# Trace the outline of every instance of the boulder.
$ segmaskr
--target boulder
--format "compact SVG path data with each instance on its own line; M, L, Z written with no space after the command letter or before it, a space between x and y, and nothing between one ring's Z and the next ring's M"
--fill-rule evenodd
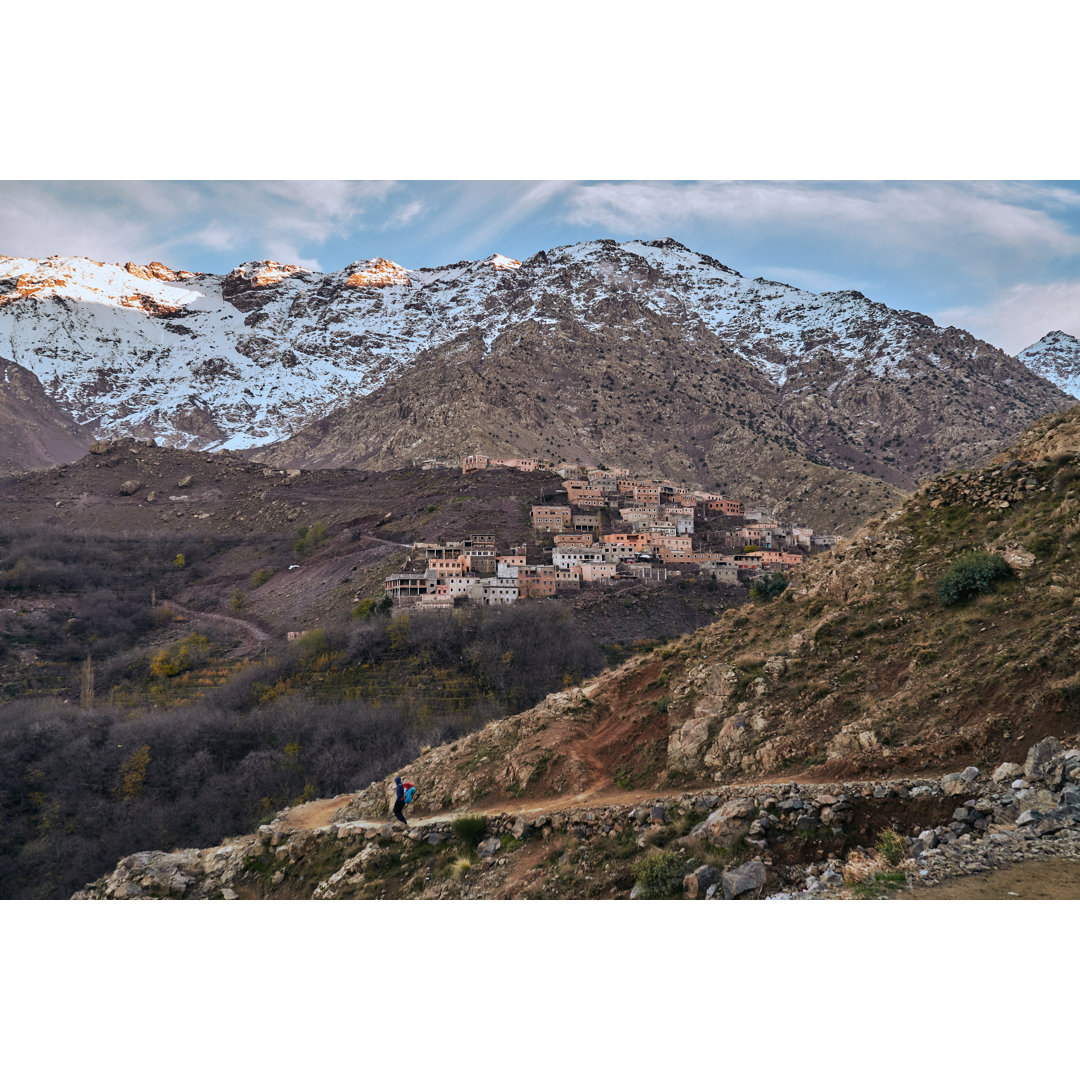
M121 484L119 490L119 494L127 496L133 495L140 490L142 485L138 480L130 479Z
M706 820L725 820L746 818L752 815L755 810L754 800L749 798L741 798L726 801Z
M501 847L501 841L496 837L492 837L481 842L477 847L477 854L484 858L493 858Z
M666 824L668 820L665 809L662 805L654 805L649 812L649 817L652 824L657 824L662 825Z
M193 478L192 475L187 475L179 480L176 486L179 488L186 488L190 486Z
M528 833L529 827L525 817L520 816L515 819L509 831L513 837L519 839L524 839Z
M724 803L704 821L694 826L689 835L693 838L704 836L717 847L730 847L736 842L745 825L745 819L754 813L755 809L753 799L734 799Z
M1024 771L1024 767L1016 763L1008 762L1004 762L996 769L992 775L992 780L996 783L1008 783L1022 775Z
M1061 752L1062 746L1058 739L1050 736L1033 745L1028 752L1024 768L1024 774L1029 779L1039 779L1044 777L1048 774L1053 758Z
M704 898L709 888L716 885L720 879L720 872L714 867L707 865L702 865L684 877L683 885L684 897L691 900Z
M1063 789L1060 794L1058 804L1061 807L1075 807L1080 806L1080 789L1075 785L1070 784Z
M960 772L960 778L969 783L973 782L979 775L979 769L973 766L969 766Z
M755 860L744 864L732 870L724 872L721 878L721 884L725 900L730 900L762 888L766 881L767 872L765 866L759 861Z
M943 778L942 787L943 791L946 796L953 796L964 793L968 790L968 782L962 778L961 774L949 774Z

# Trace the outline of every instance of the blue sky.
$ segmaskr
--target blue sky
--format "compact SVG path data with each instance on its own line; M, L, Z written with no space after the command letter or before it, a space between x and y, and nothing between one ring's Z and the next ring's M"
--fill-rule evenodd
M82 255L108 262L160 260L177 268L224 273L245 260L270 258L330 271L358 260L381 255L412 269L500 253L522 259L543 248L604 236L622 240L670 236L750 276L763 276L819 291L853 288L894 307L914 309L968 329L1013 352L1057 328L1080 336L1080 182L1048 182L538 181L391 182L303 181L0 181L0 253L19 256Z

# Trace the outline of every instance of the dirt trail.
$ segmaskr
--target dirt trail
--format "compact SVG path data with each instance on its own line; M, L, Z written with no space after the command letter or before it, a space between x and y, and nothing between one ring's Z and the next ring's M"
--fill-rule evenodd
M372 534L360 533L354 535L382 544L412 551L412 544L407 544L376 536Z
M931 887L898 892L897 899L932 900L1042 900L1051 899L1080 900L1080 863L1066 859L1046 859L1042 860L1030 860L982 873L971 874Z
M231 616L194 610L174 600L162 601L162 605L182 614L195 621L207 621L218 624L231 627L252 638L258 643L262 643L270 639L270 635L255 624L242 619Z
M677 797L688 792L686 788L627 792L616 789L605 783L595 785L586 791L533 802L512 801L475 807L464 807L444 814L419 817L408 816L409 826L430 825L449 822L460 816L472 814L518 813L527 815L606 806L611 804L632 805ZM282 816L281 823L285 830L312 829L327 825L335 812L345 806L355 797L357 793L311 801L290 809ZM390 815L380 820L356 819L355 824L371 827L378 827L395 821Z

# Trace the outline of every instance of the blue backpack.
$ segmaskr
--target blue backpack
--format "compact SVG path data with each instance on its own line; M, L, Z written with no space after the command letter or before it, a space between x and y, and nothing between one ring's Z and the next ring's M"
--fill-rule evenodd
M408 782L404 787L404 801L406 805L410 804L412 801L416 790L415 786Z

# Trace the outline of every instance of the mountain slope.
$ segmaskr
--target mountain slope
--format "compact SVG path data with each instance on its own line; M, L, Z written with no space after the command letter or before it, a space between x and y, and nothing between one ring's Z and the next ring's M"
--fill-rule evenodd
M1019 353L1017 359L1036 374L1052 383L1064 392L1075 397L1080 396L1080 340L1062 331L1052 331Z
M886 775L905 770L1022 759L1033 743L1048 735L1073 739L1080 733L1080 609L1074 603L1080 584L1075 542L1080 533L1080 406L1041 423L988 467L937 479L919 490L890 518L796 572L781 599L727 612L718 622L573 690L554 695L528 712L497 722L450 747L440 747L402 769L435 806L470 806L624 788L659 789L796 774L809 779ZM973 549L1003 553L1014 575L968 603L943 606L935 592L940 577ZM385 809L385 785L379 782L358 798L344 816L375 816Z
M7 476L64 462L74 461L86 453L89 442L73 419L49 398L34 375L19 365L0 358L0 433L0 476Z
M281 445L258 450L259 459L284 466L394 468L423 457L457 461L479 443L491 453L630 464L643 473L692 479L813 524L819 531L847 529L867 515L895 504L900 494L888 483L823 464L798 433L776 413L775 388L750 362L720 345L702 325L681 327L651 310L613 305L603 321L584 328L567 298L551 298L544 321L524 321L486 345L476 333L462 335L451 344L422 353L413 367L381 389L328 415Z
M916 492L896 514L796 572L781 598L727 612L719 622L458 740L434 747L395 771L416 784L422 802L408 830L388 822L390 774L350 799L342 796L284 811L257 832L206 850L137 853L77 894L80 898L207 897L579 897L645 895L650 869L671 871L662 893L700 897L710 881L728 897L786 886L812 893L841 884L884 888L898 863L910 883L1048 855L1077 858L1077 736L1080 731L1080 610L1075 603L1080 582L1080 411L1080 407L1040 422L985 468L939 477ZM942 574L975 549L1003 553L1014 574L966 602L943 606L934 587Z
M743 405L762 429L780 441L793 436L822 464L876 475L887 482L909 487L920 477L971 461L1069 400L1014 359L963 331L939 328L926 316L893 310L853 292L817 294L740 274L671 240L623 243L602 239L537 253L523 263L502 257L410 271L379 258L325 274L273 263L247 263L225 276L171 270L161 264L106 266L83 259L0 259L0 349L38 375L49 394L100 433L150 435L177 446L241 448L281 441L331 408L376 390L447 348L458 354L464 340L473 366L487 369L491 395L470 406L485 413L494 405L521 413L498 396L501 367L513 357L488 357L498 339L531 326L564 332L572 360L575 343L617 327L632 341L659 322L677 337L694 336L700 349L745 362L728 393L757 397L759 408ZM465 387L411 384L416 412L425 413L429 394L465 397ZM486 450L482 426L458 425L459 444ZM430 457L436 433L416 430L412 458ZM518 421L513 450L548 437ZM393 445L396 427L378 426L371 434ZM405 447L398 444L382 455L405 464ZM366 436L356 453L367 456L373 440ZM511 372L507 385L523 381L526 371ZM687 442L680 430L667 438Z

